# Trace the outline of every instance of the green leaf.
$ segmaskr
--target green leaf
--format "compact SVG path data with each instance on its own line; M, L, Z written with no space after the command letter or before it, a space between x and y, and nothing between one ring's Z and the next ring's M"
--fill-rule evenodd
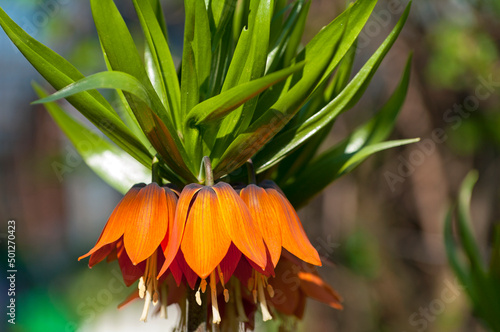
M469 278L466 267L464 265L461 261L458 253L459 249L453 237L453 225L452 218L454 207L448 213L445 220L444 237L445 247L448 260L454 272L462 284L466 285L470 284Z
M290 65L298 50L302 40L303 35L307 21L307 19L311 4L311 1L307 1L300 9L300 13L298 18L294 24L291 32L286 44L285 50L283 56L283 64L285 67Z
M405 139L372 144L352 152L346 152L344 143L325 152L318 157L299 174L282 188L290 201L295 206L301 206L329 185L333 181L343 175L351 171L363 161L374 153L396 147L418 142L420 139Z
M4 11L0 8L0 24L8 36L27 59L44 78L56 89L60 89L85 77L63 58L31 37L12 21ZM68 101L88 119L100 130L119 146L139 161L146 166L150 165L152 158L148 150L144 146L123 123L105 99L96 91L89 91L68 99Z
M490 274L492 278L496 279L498 284L500 284L500 223L499 225L498 223L494 225L493 238L493 242L491 255L490 262Z
M184 49L182 63L181 88L188 83L192 90L186 91L187 95L183 93L181 95L181 103L184 116L190 111L192 107L205 98L208 89L211 66L212 51L211 44L211 34L207 10L204 1L194 0L184 0L185 8L185 14ZM195 76L198 86L194 87L188 80L192 81ZM189 95L195 96L199 96L198 101ZM188 66L184 69L185 64Z
M252 1L250 5L251 6L249 19L247 45L245 53L236 52L228 71L228 76L233 77L232 72L237 72L238 81L237 84L241 85L260 78L264 75L266 64L267 52L269 45L271 18L274 5L274 0L263 0L259 1ZM220 155L240 131L245 129L250 124L257 102L257 97L250 100L237 110L231 114L223 121L217 134L218 142L214 155ZM234 79L224 83L223 92L232 88L231 83L236 83Z
M324 88L317 89L303 108L289 123L286 127L291 127L304 122L313 114L326 105L330 100L344 89L349 82L358 43L354 43L340 64L331 82L323 82ZM335 121L333 121L311 136L304 144L287 154L285 159L279 162L279 167L276 174L275 182L280 182L290 177L304 168L314 157L325 139L327 138L333 127ZM266 153L267 147L264 147L261 151L254 159L259 160L259 155ZM279 136L278 134L268 146L272 146L273 142ZM257 172L262 172L259 168Z
M171 114L167 111L153 88L131 35L121 15L112 0L91 0L91 6L98 34L106 56L112 69L126 73L136 78L147 93L148 101L126 92L124 94L142 129L148 138L155 140L153 145L165 160L173 162L169 166L175 170L184 170L184 174L188 168L193 171L192 164L186 165L184 161L190 161L173 123ZM156 115L163 123L167 131L164 136L169 140L160 141L153 137L158 129L155 125L152 114Z
M126 73L136 78L149 90L154 91L146 71L131 35L121 15L112 0L91 0L91 7L97 31L103 48L105 52L112 70Z
M107 72L103 72L91 75L71 84L51 95L37 101L33 102L33 104L38 104L51 102L77 94L86 91L94 89L113 89L122 90L133 94L147 104L151 108L153 107L152 102L147 91L146 90L139 80L129 74L117 71L109 71Z
M159 116L152 111L152 102L149 94L144 86L134 77L126 73L109 71L92 75L72 84L50 96L40 100L34 103L43 103L50 102L76 94L89 89L100 89L105 88L122 90L136 97L135 105L142 104L133 111L143 131L146 135L153 146L164 159L172 170L178 173L187 182L191 182L196 179L193 174L189 172L184 162L184 157L176 147L174 139L170 134L170 132ZM142 112L136 112L139 108Z
M207 124L221 119L250 99L254 97L271 86L283 80L304 67L304 62L271 74L266 76L237 86L205 101L195 106L187 116L187 123L198 126Z
M477 246L474 236L470 227L471 223L470 218L470 204L473 187L477 181L478 177L477 171L471 171L466 177L462 184L459 195L458 214L458 229L464 249L471 263L473 268L479 271L483 271L483 266L479 249Z
M54 120L63 131L73 144L87 165L100 177L108 184L119 192L125 194L134 184L143 182L148 184L151 180L151 170L146 167L134 159L124 151L106 140L89 129L69 115L55 103L47 103L45 106ZM38 84L34 83L33 86L35 90L40 97L46 97L47 93Z
M165 33L161 26L162 22L157 20L157 16L149 3L143 1L133 0L137 12L147 41L146 54L146 59L148 64L148 73L150 78L153 82L156 91L161 98L164 105L168 105L167 109L172 112L171 117L173 122L179 125L181 117L180 110L180 88L177 73L167 40Z
M280 64L288 45L289 40L293 32L302 37L303 29L305 25L305 21L310 3L305 4L303 0L293 3L293 7L285 22L280 35L274 43L267 57L266 70L268 73L276 70ZM290 57L288 63L282 65L286 66L290 65L291 59L295 58L298 44L295 44L295 50L293 44L289 52Z
M284 92L277 102L269 108L263 107L264 113L232 142L221 158L213 160L215 179L222 176L241 166L259 150L290 121L316 87L328 66L332 63L332 59L338 58L337 64L354 42L374 7L376 0L356 1L352 6L326 27L317 34L296 59L306 59L306 64L302 72L293 76L288 81L292 87ZM259 102L258 109L261 106Z
M319 111L303 122L299 122L294 126L286 131L279 134L276 137L266 150L261 153L258 160L254 161L260 170L264 170L272 166L281 160L289 153L305 142L319 131L332 123L338 115L352 107L361 97L379 66L387 53L390 49L401 31L408 16L410 7L408 6L394 29L384 42L363 67L348 85L338 96ZM404 72L409 76L409 62Z

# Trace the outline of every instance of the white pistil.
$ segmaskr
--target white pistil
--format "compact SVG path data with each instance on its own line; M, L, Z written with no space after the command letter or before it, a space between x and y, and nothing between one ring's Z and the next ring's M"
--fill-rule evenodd
M152 301L154 306L159 302L158 283L156 278L157 268L157 260L156 262L157 255L156 251L147 259L145 271L143 277L141 277L138 285L139 291L139 296L145 300L143 311L140 320L146 322L150 305Z
M210 274L210 279L211 295L212 305L213 323L218 325L221 321L221 319L218 307L217 296L216 284L215 271L212 271L211 276Z
M195 294L196 301L199 306L203 305L202 304L201 296L200 291L200 290L199 288Z
M146 289L144 279L143 277L140 277L140 280L138 285L139 293L140 298L143 299L145 294Z
M272 319L272 317L268 310L267 305L266 298L264 293L263 284L263 276L262 278L258 280L258 293L260 305L262 312L263 317L263 321L267 321Z
M148 291L146 291L145 301L143 311L140 320L146 322L151 301L151 293Z

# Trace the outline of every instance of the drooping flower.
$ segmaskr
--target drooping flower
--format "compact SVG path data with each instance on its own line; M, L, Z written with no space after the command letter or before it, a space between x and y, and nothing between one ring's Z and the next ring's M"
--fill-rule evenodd
M161 271L160 276L168 269L175 275L177 270L182 270L187 280L190 269L197 276L202 279L197 295L199 303L201 300L200 289L204 294L207 284L206 278L210 277L210 297L212 306L213 322L218 324L220 320L217 298L217 285L219 281L222 286L225 300L229 301L229 291L224 287L242 259L248 262L260 274L271 274L268 269L273 267L267 262L268 251L260 231L253 219L247 207L231 186L224 182L220 182L212 186L202 186L198 184L191 184L185 187L180 196L170 240L163 247L165 255L165 262ZM265 302L264 296L259 299ZM182 267L184 259L186 264Z
M294 317L301 319L304 313L307 298L315 299L336 309L342 309L342 299L338 293L319 276L315 266L304 262L284 250L275 271L275 276L267 279L267 290L265 294L267 306L263 314L279 313L281 318ZM234 294L229 303L223 303L220 309L222 320L220 331L253 330L255 325L255 314L259 308L259 303L254 300L254 295L252 290L253 278L245 278L249 266L242 260L231 280L229 287ZM222 297L221 292L218 297Z
M257 223L266 244L269 250L273 266L277 266L283 248L302 260L311 264L321 266L321 262L318 254L316 250L311 244L305 233L301 222L295 210L278 186L271 181L265 181L259 186L251 184L241 190L239 194L248 207L253 219Z
M303 317L305 307L306 299L311 298L328 305L333 308L341 310L343 307L341 303L343 298L329 285L319 276L316 267L300 261L285 251L284 250L282 258L276 269L276 277L271 279L269 282L272 286L274 290L274 296L269 299L270 306L285 315L292 315L300 319Z
M89 266L91 267L107 257L111 260L117 258L127 287L140 278L138 287L141 298L145 298L145 304L141 319L146 320L151 300L155 305L159 299L158 272L164 261L161 244L170 242L178 196L174 191L167 187L160 187L155 182L148 185L142 184L134 185L126 194L116 207L109 218L95 246L86 254L80 257L80 260L90 255Z

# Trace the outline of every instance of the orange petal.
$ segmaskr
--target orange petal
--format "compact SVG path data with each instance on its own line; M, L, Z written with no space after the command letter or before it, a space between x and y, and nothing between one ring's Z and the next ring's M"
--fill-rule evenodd
M160 245L167 233L169 218L169 209L173 208L167 205L167 201L164 190L155 183L151 183L140 191L132 207L131 218L127 222L127 227L124 234L124 245L128 255L133 263L135 265L145 260L153 254Z
M322 265L318 254L315 248L311 244L305 233L299 218L293 207L287 199L276 190L269 187L266 191L270 200L272 200L280 219L281 226L282 242L283 247L302 260L312 264L320 266Z
M221 216L222 212L219 207L217 194L209 187L202 187L195 198L188 213L184 233L182 240L181 247L185 260L195 273L201 278L207 278L222 260L225 256L231 243L231 239L228 234L223 224Z
M169 233L166 238L162 243L162 247L165 255L165 261L159 274L158 278L167 271L168 267L177 255L183 236L186 222L193 198L203 186L196 184L190 184L183 189L178 201L174 219L172 223L169 226Z
M333 288L323 281L321 277L316 274L302 271L297 274L300 279L300 286L301 288L307 296L326 304L334 308L338 309L342 309L343 307L341 304L342 298Z
M240 191L240 196L247 206L251 214L252 218L257 224L262 234L265 243L269 251L274 268L277 264L281 255L282 247L282 236L280 228L279 218L275 209L265 190L255 185L251 184Z
M86 254L78 258L78 261L92 254L104 246L118 240L125 232L127 222L130 217L134 200L139 193L144 184L137 184L130 189L115 208L108 220L95 246Z
M253 220L249 211L243 200L239 197L231 186L221 181L212 188L217 194L218 202L220 207L222 220L232 241L243 254L263 269L265 269L267 261L266 248L264 244L262 236L257 224Z

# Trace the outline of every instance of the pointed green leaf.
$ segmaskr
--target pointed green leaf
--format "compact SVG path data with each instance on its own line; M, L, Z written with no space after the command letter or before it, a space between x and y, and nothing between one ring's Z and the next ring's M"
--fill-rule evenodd
M86 91L94 89L114 89L126 91L134 95L139 98L151 108L153 107L152 102L147 91L146 90L139 80L129 74L117 71L109 71L95 74L86 77L74 83L69 85L53 94L37 101L33 102L33 104L38 104L51 102L77 94Z
M174 123L180 124L179 118L181 118L180 111L180 88L177 73L167 40L161 25L162 23L158 21L157 16L149 3L142 1L134 0L134 4L140 20L147 41L146 58L148 64L148 73L150 78L154 83L155 89L162 100L163 104L168 105L168 109L172 112L171 116Z
M28 60L43 77L56 89L60 89L84 77L82 74L63 58L31 37L12 21L8 15L0 8L0 24L8 36ZM105 99L96 91L90 91L68 99L68 101L98 128L119 146L130 154L144 165L148 166L151 162L151 156L149 152L124 124Z
M156 93L152 85L130 33L120 13L112 0L91 0L91 6L98 34L105 53L110 65L113 70L126 73L136 78L142 85L147 94L149 103L145 103L143 99L138 99L135 95L125 92L125 96L138 121L146 135L151 135L154 131L154 122L151 114L152 112L161 119L168 131L165 135L169 137L168 141L162 142L163 147L155 146L155 150L170 151L171 156L165 155L161 156L166 160L175 160L174 164L169 166L183 169L190 165L185 165L184 160L190 160L187 156L177 131L172 121L172 117L165 107Z
M305 203L329 185L333 181L343 175L351 171L364 160L375 153L392 148L418 142L420 139L407 139L401 140L390 141L369 145L353 152L343 152L345 145L341 144L325 152L308 165L298 176L282 187L291 203L295 206L300 206Z
M479 249L477 246L471 227L470 214L470 202L473 188L478 178L477 170L469 173L463 182L459 193L458 216L458 229L464 249L474 269L481 271L483 271L483 266Z
M252 1L250 10L248 30L249 36L249 43L247 52L244 54L236 54L246 59L242 63L239 58L233 58L233 60L238 66L231 64L228 71L238 71L238 85L241 86L246 83L260 78L264 75L266 64L267 52L269 45L270 29L274 0L263 0L259 1ZM221 124L216 136L217 140L217 144L211 154L211 157L220 156L238 133L249 125L259 98L255 97L244 101L246 103L227 116ZM223 91L227 91L231 86L225 82L223 87ZM227 74L231 76L231 72Z
M254 97L271 86L283 80L292 74L303 68L304 62L252 81L237 86L205 101L195 106L188 115L187 122L194 125L205 125L209 123L220 119L226 116L231 112L250 99Z
M454 272L462 284L466 285L470 283L469 278L466 267L463 264L459 258L459 250L456 242L453 237L453 225L452 221L453 207L448 213L445 221L444 238L446 253L450 264Z
M151 181L151 170L146 167L134 159L124 151L93 132L68 114L55 103L47 103L45 106L54 120L63 131L73 144L87 165L100 177L112 187L124 195L134 184L143 182L148 183ZM40 86L35 83L33 85L35 90L40 97L44 97L48 95Z
M299 16L294 24L291 32L286 44L285 50L283 56L283 66L289 66L297 53L297 52L302 41L302 37L306 26L307 19L311 4L311 1L306 1L306 3L301 7Z
M269 108L264 107L264 113L232 142L221 158L213 161L215 172L215 179L241 166L258 151L289 122L313 91L333 59L337 57L339 62L354 42L374 7L376 0L358 1L325 28L319 32L299 55L297 59L306 59L306 65L300 75L296 74L287 81L292 87L286 90L274 105Z
M43 103L50 102L76 94L89 89L116 89L125 91L136 98L135 103L140 105L134 110L134 114L144 132L153 146L167 162L168 166L186 180L192 180L196 178L188 170L185 164L183 155L176 147L174 140L166 126L155 112L152 111L152 102L149 94L144 86L134 77L128 74L114 71L109 71L92 75L72 84L50 96L34 103ZM143 112L136 112L139 108Z
M333 122L338 115L352 107L361 97L379 66L387 53L390 49L401 31L408 16L410 7L407 7L404 13L396 26L384 42L363 67L348 85L338 96L319 111L303 122L299 122L293 127L288 130L277 135L267 150L262 152L258 160L255 161L257 166L262 170L269 168L306 141L320 130ZM398 97L401 93L406 94L404 85L399 85L403 91L398 92ZM409 64L408 62L405 71L405 75L409 76Z

